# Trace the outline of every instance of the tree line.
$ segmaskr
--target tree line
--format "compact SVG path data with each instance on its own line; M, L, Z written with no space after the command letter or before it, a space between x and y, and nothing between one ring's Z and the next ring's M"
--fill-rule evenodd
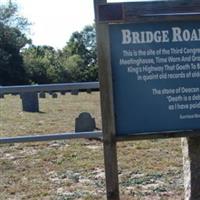
M42 45L44 46L37 46L33 44L31 40L27 38L27 30L31 25L26 18L19 16L17 5L10 2L0 6L0 85L10 85L33 84L61 83L66 82L75 82L98 81L98 71L96 55L96 35L94 26L88 25L81 31L72 33L71 37L62 50L57 50L50 46Z

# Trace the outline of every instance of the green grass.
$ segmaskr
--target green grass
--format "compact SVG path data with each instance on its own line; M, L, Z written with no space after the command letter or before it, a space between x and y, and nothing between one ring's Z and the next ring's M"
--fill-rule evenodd
M86 200L101 200L105 199L105 185L104 174L103 147L101 141L77 139L68 141L56 141L37 143L6 145L0 145L0 200L9 199L25 199L36 200L40 199L49 200L75 200L79 199ZM174 199L179 200L183 198L182 157L180 139L162 139L157 140L151 140L120 142L118 144L118 155L120 188L121 200L136 199L149 199L153 200L160 199ZM40 99L40 113L29 113L21 111L21 102L19 97L7 95L5 99L0 99L0 137L22 135L56 133L70 131L74 131L74 123L80 112L90 112L96 120L98 128L101 128L99 93L85 94L83 93L78 96L67 95L58 97L58 99L53 99L49 96L45 99Z

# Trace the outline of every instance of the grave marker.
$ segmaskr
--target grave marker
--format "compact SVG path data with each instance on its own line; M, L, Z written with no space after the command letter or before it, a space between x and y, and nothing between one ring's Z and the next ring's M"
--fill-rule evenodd
M38 93L34 92L25 92L27 93L22 93L20 96L22 100L22 107L23 111L30 112L39 112L39 108Z
M86 91L88 94L92 94L92 90L91 89L87 89Z
M60 91L61 95L66 95L66 91L61 91L61 93Z
M72 90L71 93L71 95L78 95L79 94L79 90Z
M58 94L57 93L53 93L51 94L52 98L58 98Z
M42 98L46 98L46 93L44 92L40 92L39 97Z
M80 113L79 117L75 119L75 132L85 132L94 131L96 127L95 118L92 118L91 114L87 112L84 112Z

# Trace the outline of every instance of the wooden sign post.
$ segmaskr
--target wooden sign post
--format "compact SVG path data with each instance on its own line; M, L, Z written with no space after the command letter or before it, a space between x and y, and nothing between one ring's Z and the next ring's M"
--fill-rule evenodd
M98 62L99 66L102 116L104 140L104 152L107 192L107 200L119 200L119 195L117 157L117 150L116 145L117 141L156 138L183 137L189 137L186 147L189 151L185 155L185 161L189 164L187 168L193 169L192 163L195 163L195 169L199 169L197 162L188 162L189 158L195 159L200 155L196 143L193 142L192 136L199 136L200 122L200 10L200 2L196 1L187 2L175 1L134 2L124 3L109 3L105 0L94 0L95 10L95 17L97 34ZM199 187L192 187L197 183L191 170L190 177L190 193L196 192L200 195ZM194 196L191 194L185 196ZM187 199L196 199L192 197Z
M185 196L185 200L196 200L200 198L200 138L198 137L188 137L186 138L182 138L182 143L183 159L184 179Z
M107 199L110 200L119 200L119 192L118 175L117 152L115 130L114 112L113 103L113 99L112 92L113 94L112 85L112 80L110 62L109 55L108 57L110 51L109 40L107 25L102 23L96 27L97 33L98 55L99 58L103 58L98 60L98 65L106 67L100 67L99 70L100 77L101 105L102 113L104 116L102 117L103 129L104 156L105 170L106 177ZM106 0L99 0L95 2L95 10L99 4L106 3Z

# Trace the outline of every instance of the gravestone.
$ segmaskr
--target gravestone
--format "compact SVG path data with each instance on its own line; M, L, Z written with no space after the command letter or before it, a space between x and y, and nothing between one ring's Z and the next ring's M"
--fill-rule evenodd
M75 119L75 132L83 132L94 131L96 126L95 119L96 118L92 118L91 114L87 112L83 112L81 113L80 113L79 117Z
M92 92L92 90L91 89L87 89L86 93L87 92L89 94L93 93Z
M79 93L79 91L77 90L72 90L71 93L71 95L78 95Z
M46 98L46 96L45 92L41 92L39 95L40 98Z
M57 93L52 93L52 98L57 98L58 97Z
M38 93L34 92L25 92L27 93L22 93L20 96L22 100L22 107L23 111L30 112L39 112L39 108Z
M60 91L61 95L65 95L66 93L66 91L61 91L61 93Z

